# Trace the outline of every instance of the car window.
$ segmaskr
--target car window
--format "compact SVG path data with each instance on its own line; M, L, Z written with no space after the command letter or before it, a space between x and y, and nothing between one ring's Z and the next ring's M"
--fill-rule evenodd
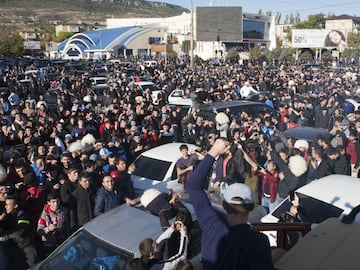
M320 223L328 218L333 217L337 217L341 215L344 210L335 206L324 202L312 197L297 192L296 194L299 198L300 204L302 204L306 211L307 216L310 223ZM272 215L280 219L280 215L290 209L290 203L287 199L281 203L281 204L273 213Z
M171 162L165 161L143 156L140 156L135 162L136 171L135 169L134 175L154 180L160 181L164 180L165 177L168 170L171 165Z
M145 84L141 86L143 90L147 89L148 87L151 92L155 91L159 91L161 89L154 84Z
M41 265L40 270L67 270L98 269L123 269L127 261L131 259L134 255L106 244L85 231L86 230L80 230L68 240L66 241L64 245L51 254Z

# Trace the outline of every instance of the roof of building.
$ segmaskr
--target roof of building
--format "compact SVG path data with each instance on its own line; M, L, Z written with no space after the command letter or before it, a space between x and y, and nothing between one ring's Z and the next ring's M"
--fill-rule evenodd
M350 20L348 19L353 20L360 20L360 17L353 16L342 14L344 15L334 16L327 19L328 20Z
M144 31L148 31L148 29L141 28L133 26L116 28L106 29L96 29L76 34L59 44L59 50L63 51L72 46L76 46L78 48L82 51L104 50L110 47L114 47L117 45L120 47L132 38L140 33Z

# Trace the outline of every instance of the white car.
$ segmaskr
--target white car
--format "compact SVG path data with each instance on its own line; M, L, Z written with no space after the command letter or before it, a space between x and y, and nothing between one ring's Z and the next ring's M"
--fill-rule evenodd
M185 97L185 95L184 90L179 89L175 89L169 94L168 99L169 104L175 105L188 106L193 106L193 100L190 98Z
M142 91L144 93L146 89L149 89L151 93L151 96L153 104L156 105L158 104L158 95L161 91L161 89L154 83L150 81L141 81L137 82L135 81L128 84L129 89L130 88L134 88L132 87L138 86Z
M72 235L61 245L44 260L30 269L35 270L49 270L102 269L114 270L117 269L123 269L126 263L131 259L140 257L139 245L142 240L149 238L156 240L162 232L160 224L159 217L152 214L140 207L130 206L124 204L95 218L83 226ZM192 235L188 251L188 255L195 269L201 270L200 251L201 232L191 204L183 202L192 215L193 222L191 231ZM170 222L174 222L173 218Z
M178 183L178 178L176 168L176 162L182 156L179 147L184 143L169 143L156 147L155 147L140 154L134 162L136 169L131 176L135 189L143 191L150 188L156 188L166 192L172 188L175 192L183 192L183 185ZM187 144L189 149L189 154L197 148L196 145Z
M329 218L320 224L313 230L306 234L302 240L300 241L290 250L275 263L275 268L283 270L315 270L324 269L328 270L349 269L357 269L360 264L360 258L357 253L357 249L360 241L360 223L345 224L336 218Z
M355 207L360 204L360 182L358 178L345 175L330 175L314 181L296 190L295 193L299 198L300 204L305 208L308 220L311 224L318 224L331 217L341 217L347 214ZM266 223L273 223L278 222L281 214L290 210L290 202L287 198L272 211L261 219L261 222ZM269 236L270 244L274 246L276 245L276 236L275 232L264 232Z

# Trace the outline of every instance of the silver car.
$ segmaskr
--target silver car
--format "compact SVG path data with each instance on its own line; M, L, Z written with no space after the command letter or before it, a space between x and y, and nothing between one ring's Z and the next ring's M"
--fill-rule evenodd
M138 248L141 241L147 238L156 239L162 233L159 218L140 207L135 207L124 204L116 208L99 216L86 224L78 230L44 260L32 268L34 270L65 270L108 269L121 270L130 259L141 256ZM200 256L200 247L201 235L192 206L185 202L185 204L192 214L193 220L193 226L188 254L189 258L195 267L195 269L201 269Z

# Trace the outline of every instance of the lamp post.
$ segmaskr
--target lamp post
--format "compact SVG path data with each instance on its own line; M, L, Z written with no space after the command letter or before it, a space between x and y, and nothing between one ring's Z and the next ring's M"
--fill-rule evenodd
M153 12L149 10L146 9L144 10L150 14L161 17L163 21L163 28L165 32L164 35L164 46L165 44L164 52L165 56L164 57L165 64L164 65L165 70L167 66L167 33L168 35L167 29L165 17L159 14Z
M193 0L189 0L191 1L191 27L190 25L191 31L191 35L190 52L191 50L190 55L190 65L192 68L193 64L193 57L194 57L193 53L194 33L194 25L193 8Z
M164 68L166 69L167 65L167 27L165 25L165 19L166 18L162 17L163 18L165 33L165 38L164 42L165 46L164 50L165 56L164 60L165 62Z

